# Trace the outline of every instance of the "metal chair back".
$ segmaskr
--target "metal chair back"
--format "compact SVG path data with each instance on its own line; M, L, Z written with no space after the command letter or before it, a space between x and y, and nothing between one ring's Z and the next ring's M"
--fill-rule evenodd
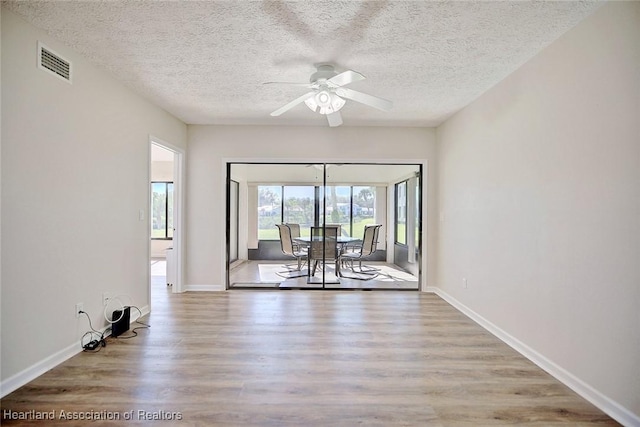
M360 256L363 257L369 256L375 252L377 248L377 243L378 233L381 225L366 225L364 230L362 244L360 252Z
M293 243L292 239L291 230L288 225L284 224L276 224L276 227L278 227L282 252L286 255L295 256L293 247Z
M309 253L309 258L314 260L323 261L332 261L336 259L338 255L337 245L338 227L327 226L323 227L311 227L311 243Z

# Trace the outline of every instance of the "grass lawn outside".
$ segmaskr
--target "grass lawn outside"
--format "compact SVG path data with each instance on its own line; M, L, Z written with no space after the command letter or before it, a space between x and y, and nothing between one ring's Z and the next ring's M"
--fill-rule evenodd
M364 233L364 229L365 225L374 224L374 218L360 218L358 221L353 223L353 232L352 236L361 238ZM258 234L259 240L279 240L279 234L278 229L274 226L273 228L265 229L259 229ZM310 236L310 225L301 225L301 236ZM342 228L343 236L346 232L348 235L348 224L344 225L343 223Z

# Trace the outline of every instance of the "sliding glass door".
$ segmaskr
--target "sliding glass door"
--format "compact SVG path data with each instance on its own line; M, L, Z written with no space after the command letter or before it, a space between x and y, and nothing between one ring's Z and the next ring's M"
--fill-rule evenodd
M233 192L232 181L239 185L238 239L238 258L244 263L233 271L227 269L228 288L248 287L263 288L338 289L390 289L417 290L420 276L421 190L420 181L421 165L391 164L349 164L327 163L287 164L232 163L228 164L228 189ZM408 180L418 185L412 187L410 206L404 206L412 209L411 215L399 216L396 200L397 184ZM374 224L376 229L375 242L369 242L365 257L353 256L361 251L367 229L371 234ZM411 246L407 239L395 240L399 223L404 231L410 228ZM282 225L286 225L292 233L288 244L282 244ZM252 273L238 273L243 267L256 270ZM395 250L398 245L405 248L404 252ZM406 192L406 183L400 186ZM416 267L408 271L407 266ZM407 194L400 200L405 201Z

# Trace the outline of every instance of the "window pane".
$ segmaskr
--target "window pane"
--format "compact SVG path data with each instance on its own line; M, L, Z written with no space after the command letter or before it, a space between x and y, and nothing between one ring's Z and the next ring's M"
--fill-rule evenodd
M276 224L281 223L282 217L282 186L258 186L258 238L262 240L279 240L279 236Z
M403 244L407 244L406 237L406 206L407 208L406 192L407 184L406 181L396 185L396 233L396 243Z
M163 183L154 182L152 185L151 224L151 238L166 238L166 206L167 200L166 187L166 183L162 182Z
M362 237L364 234L364 229L365 225L371 224L375 223L375 204L376 188L371 186L353 186L353 215L352 222L353 226L352 233L352 237Z
M351 214L351 187L347 186L327 186L325 191L326 205L326 214L324 217L325 224L341 224L341 235L348 235L350 230Z
M300 225L302 235L309 235L310 228L313 224L314 206L314 186L284 186L284 196L283 217L285 223L296 223Z
M363 236L364 226L375 222L375 198L376 190L375 186L330 186L322 187L294 185L290 186L258 186L258 240L275 240L279 238L277 229L275 225L281 222L300 224L302 236L308 236L310 228L315 222L314 211L317 202L320 210L320 224L339 224L341 228L341 234L347 236ZM315 200L317 187L321 190L319 200ZM326 215L323 211L326 201Z

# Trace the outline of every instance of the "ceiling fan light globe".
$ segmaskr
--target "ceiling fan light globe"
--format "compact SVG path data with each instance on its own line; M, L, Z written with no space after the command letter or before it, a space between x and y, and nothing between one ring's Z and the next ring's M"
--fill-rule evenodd
M317 104L323 107L329 106L331 103L331 97L329 93L325 91L322 91L316 95Z
M304 101L307 106L314 112L318 112L319 108L320 108L315 99L315 96L311 97Z
M338 111L346 104L346 100L340 97L334 93L332 95L331 105L334 113Z
M323 115L331 114L340 110L345 104L346 100L336 95L335 93L327 91L322 91L317 94L305 100L305 104L313 111Z

